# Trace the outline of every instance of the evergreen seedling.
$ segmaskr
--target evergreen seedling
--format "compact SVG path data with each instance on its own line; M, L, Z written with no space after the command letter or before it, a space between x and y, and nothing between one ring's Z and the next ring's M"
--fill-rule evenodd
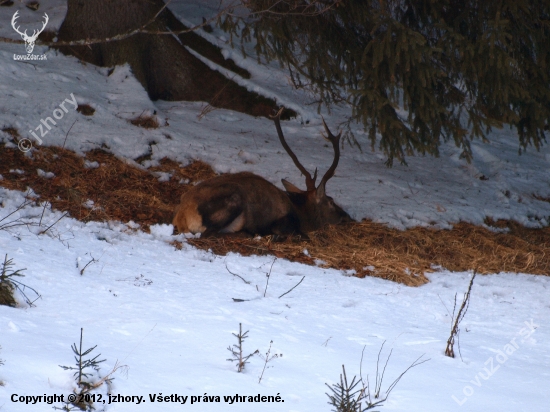
M75 402L66 402L62 408L53 407L56 409L66 411L76 410L71 408L76 407L84 411L91 411L95 409L90 397L88 396L91 391L99 387L104 383L110 384L114 378L109 377L112 373L102 379L97 376L100 369L100 364L106 360L97 360L101 355L101 353L91 358L86 358L97 346L97 345L83 351L83 328L81 328L80 343L78 347L76 343L72 344L71 348L73 352L75 360L75 366L65 366L59 365L63 370L75 370L73 375L77 385L77 389L73 392L76 397ZM116 365L113 371L117 369Z
M25 276L21 273L24 269L13 270L13 259L8 259L8 255L6 253L4 261L0 265L0 305L5 305L15 307L17 303L13 295L16 290L20 292L28 306L33 306L34 303L40 296L36 290L16 279ZM26 288L36 294L37 298L31 301L25 292Z
M380 366L380 357L385 342L383 342L378 355L376 367L375 384L374 393L371 392L368 375L365 382L362 374L363 352L360 365L360 379L354 376L350 383L348 381L344 365L342 365L343 372L340 376L340 382L332 385L325 384L332 393L325 393L329 398L329 404L335 408L333 412L359 412L370 411L374 408L380 406L387 400L390 394L405 374L411 369L429 360L429 359L420 361L423 355L418 358L395 379L388 387L385 393L381 393L382 385L386 368L391 357L392 352L391 350L382 369Z
M361 382L355 375L350 383L348 381L344 365L341 366L343 371L340 375L340 382L330 386L326 384L332 393L327 395L329 398L329 404L334 407L333 411L338 412L362 412L369 409L364 409L361 405L363 400L365 397L365 392L363 386L358 386Z
M233 356L233 357L226 361L237 362L237 366L238 372L242 372L244 369L246 364L251 357L259 353L258 349L252 353L248 355L243 355L243 347L244 341L247 337L248 331L242 333L242 325L243 324L239 323L239 334L232 333L238 339L238 343L228 347L227 350L229 350Z

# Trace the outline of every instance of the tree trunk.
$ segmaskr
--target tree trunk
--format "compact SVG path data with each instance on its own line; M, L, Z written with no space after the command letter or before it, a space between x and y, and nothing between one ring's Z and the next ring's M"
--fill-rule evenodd
M209 68L194 56L172 35L163 35L140 33L122 40L83 46L60 47L61 52L74 55L80 59L96 65L110 67L126 63L130 65L134 74L147 91L151 99L205 101L215 106L239 111L258 116L266 116L272 114L276 105L274 101L250 92ZM68 12L58 34L59 41L71 41L85 39L108 38L134 30L149 22L164 5L163 0L68 0ZM247 72L236 67L232 61L226 61L216 47L205 41L193 32L177 36L182 43L188 45L217 63L238 72L242 77L247 77ZM177 31L185 28L166 7L153 23L147 26L146 31Z

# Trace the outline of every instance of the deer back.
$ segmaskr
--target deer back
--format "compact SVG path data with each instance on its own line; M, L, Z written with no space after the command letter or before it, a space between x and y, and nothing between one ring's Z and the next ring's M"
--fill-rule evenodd
M177 208L173 223L180 233L189 232L196 233L237 232L243 230L253 234L285 234L296 233L300 231L299 219L294 207L287 194L260 176L247 172L219 176L198 184L182 195L180 204Z

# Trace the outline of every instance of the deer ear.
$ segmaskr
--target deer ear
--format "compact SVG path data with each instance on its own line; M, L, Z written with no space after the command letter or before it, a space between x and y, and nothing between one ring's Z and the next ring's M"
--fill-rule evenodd
M306 193L289 182L285 179L280 180L288 193L300 194L304 193Z

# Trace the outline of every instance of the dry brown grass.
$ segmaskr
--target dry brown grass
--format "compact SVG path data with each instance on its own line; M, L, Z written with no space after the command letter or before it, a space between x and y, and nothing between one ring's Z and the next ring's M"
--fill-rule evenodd
M533 197L538 200L548 202L550 202L550 197L546 196L542 196L535 194L533 194Z
M131 120L130 119L130 123L136 126L141 127L147 129L156 129L159 127L159 123L157 118L156 115L145 115L143 114Z
M374 276L412 286L422 285L428 281L424 274L433 271L434 265L443 267L453 271L464 271L476 269L480 273L518 272L545 275L550 274L550 229L527 229L513 222L505 222L510 229L509 233L495 233L487 229L463 222L455 225L452 230L441 230L418 228L401 231L368 221L338 226L333 226L310 234L310 240L295 238L282 242L272 242L270 237L255 239L236 237L228 237L188 240L192 244L204 249L211 249L214 253L223 255L230 251L238 252L245 255L256 254L269 254L308 264L314 264L316 259L324 261L322 266L339 269L354 269L357 277ZM308 255L303 254L304 249L308 250Z
M86 116L91 116L95 113L95 109L91 106L87 104L79 104L77 107L76 111Z
M492 227L508 228L508 233L496 233L485 228L465 223L456 224L453 230L441 230L418 228L401 231L368 221L327 228L310 234L310 240L293 237L281 242L273 242L270 236L259 239L239 235L189 240L191 244L223 255L231 251L245 255L258 254L269 254L308 264L315 264L322 260L321 266L355 271L357 277L374 276L414 286L427 283L426 273L432 271L435 264L453 271L463 271L477 269L478 273L518 272L545 275L550 274L550 229L527 229L514 222L506 221L494 222L487 218L486 223ZM163 159L158 166L143 170L134 167L106 152L99 150L88 152L84 158L64 149L40 146L33 154L33 158L26 157L17 149L0 148L0 172L4 179L0 181L2 186L23 191L30 187L56 209L69 212L71 216L84 221L95 220L119 220L125 222L132 220L142 225L145 231L150 224L171 222L173 211L181 195L189 186L179 181L194 182L215 176L212 169L204 163L196 162L182 168L175 161ZM44 179L37 175L37 168L56 174L53 179ZM165 172L173 174L168 181L160 182L154 172ZM84 160L100 163L98 168L84 168ZM88 199L94 202L94 209L85 208L84 204ZM9 173L10 168L24 170L24 174Z
M18 130L12 127L5 127L1 130L4 132L8 134L13 137L15 141L19 141L18 140L20 137Z
M144 226L159 223L171 223L173 210L187 186L179 183L181 180L193 182L215 176L210 166L200 162L195 162L185 167L181 167L175 162L164 158L159 166L144 170L140 170L101 150L94 150L81 157L68 150L54 147L40 147L34 151L32 160L17 149L0 148L0 173L3 177L0 184L6 188L24 191L30 186L44 200L49 201L55 209L69 212L71 216L83 221L98 220L119 220L125 222L132 220ZM152 172L164 172L173 174L169 181L162 182ZM55 173L55 177L50 180L38 176L37 169ZM85 168L85 160L99 163L98 168ZM9 173L10 169L24 170L25 174ZM94 202L93 208L86 208L85 203L89 200Z

